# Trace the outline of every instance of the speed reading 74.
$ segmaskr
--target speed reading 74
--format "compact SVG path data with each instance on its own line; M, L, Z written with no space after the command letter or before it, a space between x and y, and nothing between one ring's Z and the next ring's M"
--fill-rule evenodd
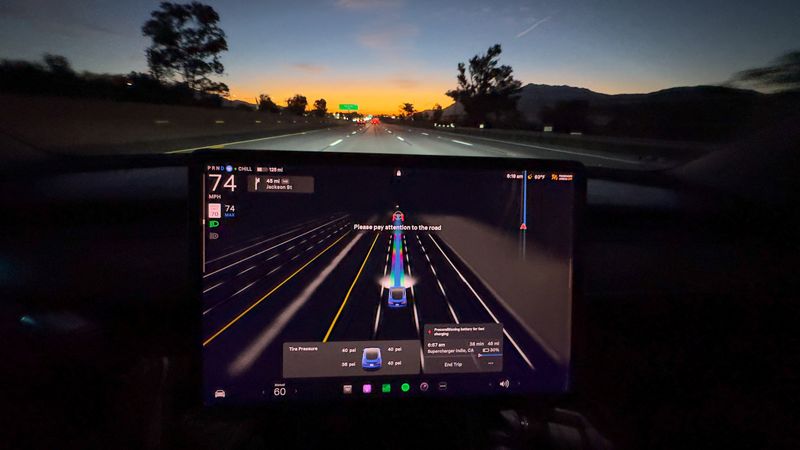
M208 177L213 180L213 184L211 187L211 191L213 192L217 191L220 186L221 181L222 183L222 189L228 189L232 192L236 191L235 177L233 174L227 175L226 181L222 182L224 176L221 174L208 174Z

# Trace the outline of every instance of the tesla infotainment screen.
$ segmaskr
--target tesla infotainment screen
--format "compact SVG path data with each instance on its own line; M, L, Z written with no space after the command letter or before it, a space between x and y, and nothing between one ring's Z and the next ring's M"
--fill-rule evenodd
M247 405L290 400L465 396L512 394L559 394L568 390L570 377L573 257L573 243L580 174L575 165L539 161L413 157L333 155L313 156L280 152L259 153L248 157L228 152L204 155L195 175L202 212L196 219L203 235L197 236L200 250L203 397L206 404Z

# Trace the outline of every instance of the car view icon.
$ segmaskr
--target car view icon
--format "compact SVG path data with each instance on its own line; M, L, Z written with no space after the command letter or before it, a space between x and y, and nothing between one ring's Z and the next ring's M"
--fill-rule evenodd
M388 303L388 307L392 308L396 308L405 307L407 304L406 288L402 286L398 286L389 288Z
M363 349L362 358L362 368L366 371L376 371L381 368L382 362L381 352L380 348L373 347Z

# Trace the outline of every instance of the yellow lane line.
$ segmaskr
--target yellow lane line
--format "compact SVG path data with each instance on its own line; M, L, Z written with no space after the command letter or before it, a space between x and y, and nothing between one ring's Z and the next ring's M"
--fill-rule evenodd
M350 234L350 231L347 232L315 256L277 285L262 297L250 306L209 338L204 341L202 345L206 346L222 333L234 324L250 311L298 274L340 241Z
M364 260L361 265L341 305L332 321L328 330L324 337L322 342L327 342L334 327L349 298L350 295L362 272L380 234L381 233L376 233L375 237Z

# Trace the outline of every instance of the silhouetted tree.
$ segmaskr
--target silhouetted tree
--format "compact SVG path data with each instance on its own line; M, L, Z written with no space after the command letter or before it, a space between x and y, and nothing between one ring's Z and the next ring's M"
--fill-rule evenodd
M415 111L414 107L412 103L405 103L399 106L399 108L401 112L401 116L404 117L408 118L412 117Z
M778 91L795 90L800 88L800 50L796 50L785 54L777 59L770 65L765 67L750 69L737 73L734 77L734 82L740 82L769 88Z
M75 73L66 57L59 55L45 54L43 57L43 61L48 71L54 75L67 76L74 76Z
M299 94L294 95L296 96L290 98L286 100L287 105L286 109L291 112L297 115L304 115L308 102L306 97Z
M314 114L319 117L324 117L327 113L327 103L325 99L319 99L314 102Z
M488 49L486 55L476 55L469 60L469 76L467 72L467 66L463 63L458 63L458 89L447 91L447 95L462 104L470 120L474 123L485 123L488 115L492 113L496 116L516 112L517 95L522 83L512 77L513 68L506 65L498 65L498 60L502 50L500 45L496 44Z
M271 99L269 95L265 94L260 94L256 101L258 111L262 112L273 113L278 113L280 110L279 106Z
M441 119L443 115L443 109L441 105L437 103L433 108L432 113L432 120L435 122L439 122Z
M143 36L151 38L152 42L145 52L152 76L160 81L172 80L176 73L180 75L181 79L190 89L209 94L227 95L228 87L224 83L211 81L207 75L214 74L220 75L224 73L224 67L220 60L220 54L228 49L225 33L219 26L219 14L210 6L196 2L185 4L162 2L157 10L151 12L151 17L142 27Z

